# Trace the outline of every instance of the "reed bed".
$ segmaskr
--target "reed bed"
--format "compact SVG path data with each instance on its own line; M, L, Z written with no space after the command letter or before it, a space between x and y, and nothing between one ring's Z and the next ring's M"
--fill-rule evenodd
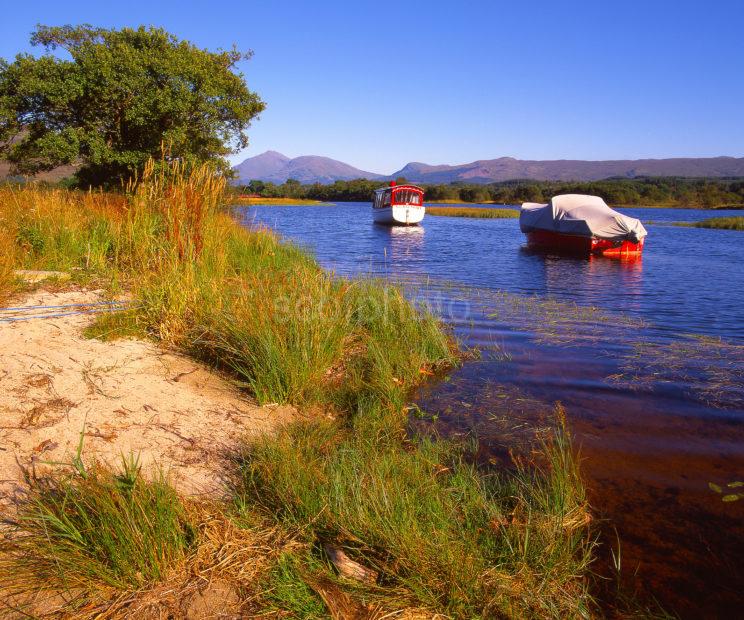
M731 230L744 230L744 216L737 216L733 217L719 217L709 218L696 223L694 226L700 228L720 229Z
M588 585L592 545L586 501L567 433L560 423L552 441L539 446L529 463L517 459L511 471L491 471L474 465L472 447L408 436L405 409L412 388L439 369L459 363L456 345L432 314L409 303L399 288L383 282L339 279L321 269L310 255L264 230L247 230L221 207L225 181L206 167L186 169L179 163L151 165L122 195L74 192L33 186L0 188L0 217L12 254L0 266L3 290L13 289L12 268L68 270L75 280L130 292L135 302L126 312L101 318L88 332L110 336L142 334L227 370L262 403L289 403L325 414L245 446L237 467L233 504L223 508L252 529L280 530L298 546L273 560L255 582L265 584L265 592L250 596L255 613L288 613L297 605L311 615L330 605L328 587L345 599L391 612L405 608L462 617L543 617L588 616L593 607ZM124 475L92 474L35 487L19 518L22 551L5 556L7 580L24 573L28 587L93 587L100 583L127 593L160 579L200 542L165 485L143 485L125 470ZM331 543L379 574L374 583L353 583L338 577L322 549ZM65 585L52 578L54 566L64 567ZM27 572L38 557L39 572Z
M489 208L465 207L426 207L426 213L433 216L457 217L466 218L491 219L513 219L519 217L519 211L515 209Z

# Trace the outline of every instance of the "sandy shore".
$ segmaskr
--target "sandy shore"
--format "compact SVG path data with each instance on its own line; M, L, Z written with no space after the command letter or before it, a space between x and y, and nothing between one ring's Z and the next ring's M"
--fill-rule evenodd
M186 494L221 495L228 458L241 438L268 431L298 415L292 407L259 406L216 373L183 355L161 349L153 343L130 339L105 342L85 338L82 332L95 316L82 314L55 318L0 323L0 512L12 507L14 495L23 491L23 468L37 472L55 462L71 462L84 431L84 462L101 461L114 464L124 455L138 454L145 469L155 464L166 469L178 490ZM54 292L40 290L4 306L36 306L93 303L102 299L100 291L81 290Z

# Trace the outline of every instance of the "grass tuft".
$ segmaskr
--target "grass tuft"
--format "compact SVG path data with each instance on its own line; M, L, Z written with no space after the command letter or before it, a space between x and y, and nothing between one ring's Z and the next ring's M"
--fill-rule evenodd
M88 589L92 586L132 590L162 579L170 568L183 559L195 543L195 531L181 502L173 489L162 476L149 480L144 479L137 461L128 458L117 473L99 466L87 472L79 471L71 475L58 473L50 477L32 481L28 496L11 522L15 534L4 543L0 560L0 583L11 591L26 588L40 590L63 590Z
M267 576L263 598L265 607L263 611L281 614L303 620L320 620L328 617L326 606L318 595L304 580L302 562L293 552L287 551L280 555L274 567ZM319 563L309 556L304 558L306 562L312 565Z

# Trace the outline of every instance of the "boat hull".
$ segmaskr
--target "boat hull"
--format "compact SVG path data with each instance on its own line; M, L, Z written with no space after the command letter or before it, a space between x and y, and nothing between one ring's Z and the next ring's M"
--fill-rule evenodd
M375 223L390 225L417 225L423 220L425 212L425 207L413 205L393 205L395 206L380 208L373 208L373 219Z
M613 257L637 256L642 252L645 239L635 242L624 240L612 240L563 234L550 231L534 230L526 233L528 246L532 248L579 255L597 255Z

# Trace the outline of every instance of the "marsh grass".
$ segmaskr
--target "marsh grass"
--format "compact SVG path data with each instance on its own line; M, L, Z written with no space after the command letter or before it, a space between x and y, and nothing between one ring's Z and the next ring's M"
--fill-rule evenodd
M119 471L98 467L73 473L59 472L48 477L31 480L28 495L19 508L19 514L9 522L15 534L5 540L0 557L0 584L11 591L45 589L66 591L96 587L133 590L162 579L169 569L184 558L195 543L196 532L179 497L162 475L148 481L144 478L136 459L124 459Z
M744 216L737 216L733 217L716 217L703 220L695 223L694 226L698 228L723 229L730 230L744 230Z
M519 210L515 209L491 208L463 207L427 207L426 212L428 215L437 216L489 219L510 219L519 218Z
M617 373L606 377L608 381L634 391L651 391L666 386L676 386L689 397L708 406L723 409L740 410L744 405L744 377L739 370L744 362L744 346L717 337L703 336L696 334L679 334L676 341L659 341L645 340L630 343L630 348L621 359Z

